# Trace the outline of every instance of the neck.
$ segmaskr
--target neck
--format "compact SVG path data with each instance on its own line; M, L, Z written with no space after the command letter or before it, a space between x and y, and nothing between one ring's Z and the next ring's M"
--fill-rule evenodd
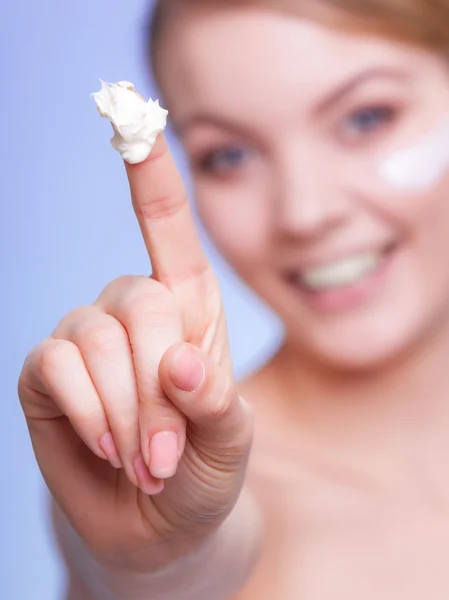
M286 343L268 368L277 370L277 377L272 379L278 381L282 387L278 393L290 423L295 423L303 432L325 446L329 444L342 450L346 447L352 453L361 450L361 457L369 451L378 458L383 454L386 461L402 460L407 453L416 452L417 447L430 454L441 453L449 454L449 324L443 328L440 323L438 330L401 357L376 369L355 374L332 371L317 364L306 363L292 344Z

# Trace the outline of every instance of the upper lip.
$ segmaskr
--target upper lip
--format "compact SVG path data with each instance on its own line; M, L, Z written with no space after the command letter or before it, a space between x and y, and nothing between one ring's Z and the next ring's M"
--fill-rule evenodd
M285 271L289 274L302 272L311 268L316 268L323 267L336 262L369 254L382 254L395 248L396 242L387 242L360 246L349 249L334 250L318 255L307 257L302 256L290 267L286 267Z

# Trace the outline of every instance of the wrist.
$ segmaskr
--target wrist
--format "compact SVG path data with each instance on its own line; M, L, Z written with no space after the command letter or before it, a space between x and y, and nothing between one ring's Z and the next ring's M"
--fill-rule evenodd
M147 600L151 597L157 597L163 600L195 600L200 597L212 600L224 600L237 592L247 580L258 557L262 530L261 521L258 509L252 498L244 491L235 508L221 526L202 539L183 541L178 545L165 543L124 556L99 556L88 549L67 521L64 525L63 532L59 532L59 540L71 573L81 580L88 590L91 597L96 600Z

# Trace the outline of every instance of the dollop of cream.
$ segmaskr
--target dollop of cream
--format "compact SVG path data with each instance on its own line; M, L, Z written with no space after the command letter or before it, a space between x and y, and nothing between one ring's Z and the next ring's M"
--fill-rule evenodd
M137 93L132 83L124 81L112 84L100 80L101 84L101 91L91 94L97 105L97 109L101 116L109 119L114 130L114 135L111 141L112 147L119 152L124 160L131 164L137 164L147 159L153 149L157 136L166 128L168 112L160 106L158 100L154 101L151 99L147 102L141 95Z
M425 192L437 186L449 168L449 116L421 140L413 145L395 152L386 157L381 165L380 174L383 180L391 186L397 189L415 192Z

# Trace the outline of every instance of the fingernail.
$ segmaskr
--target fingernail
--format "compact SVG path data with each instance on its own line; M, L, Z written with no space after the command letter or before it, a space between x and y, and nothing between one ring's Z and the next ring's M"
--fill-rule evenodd
M175 386L184 391L193 392L200 386L204 379L205 375L205 368L203 363L191 347L184 345L176 352L173 358L170 370L170 376Z
M109 431L101 438L100 443L101 448L103 452L107 459L113 467L120 470L123 466L119 456L118 450L113 437Z
M178 436L176 432L165 431L157 433L153 435L150 444L150 472L155 478L162 479L166 479L172 477L176 472L178 464L179 446Z
M164 488L164 482L156 479L151 474L142 456L140 455L135 459L134 464L134 468L139 487L145 494L150 495L155 495L160 493Z

